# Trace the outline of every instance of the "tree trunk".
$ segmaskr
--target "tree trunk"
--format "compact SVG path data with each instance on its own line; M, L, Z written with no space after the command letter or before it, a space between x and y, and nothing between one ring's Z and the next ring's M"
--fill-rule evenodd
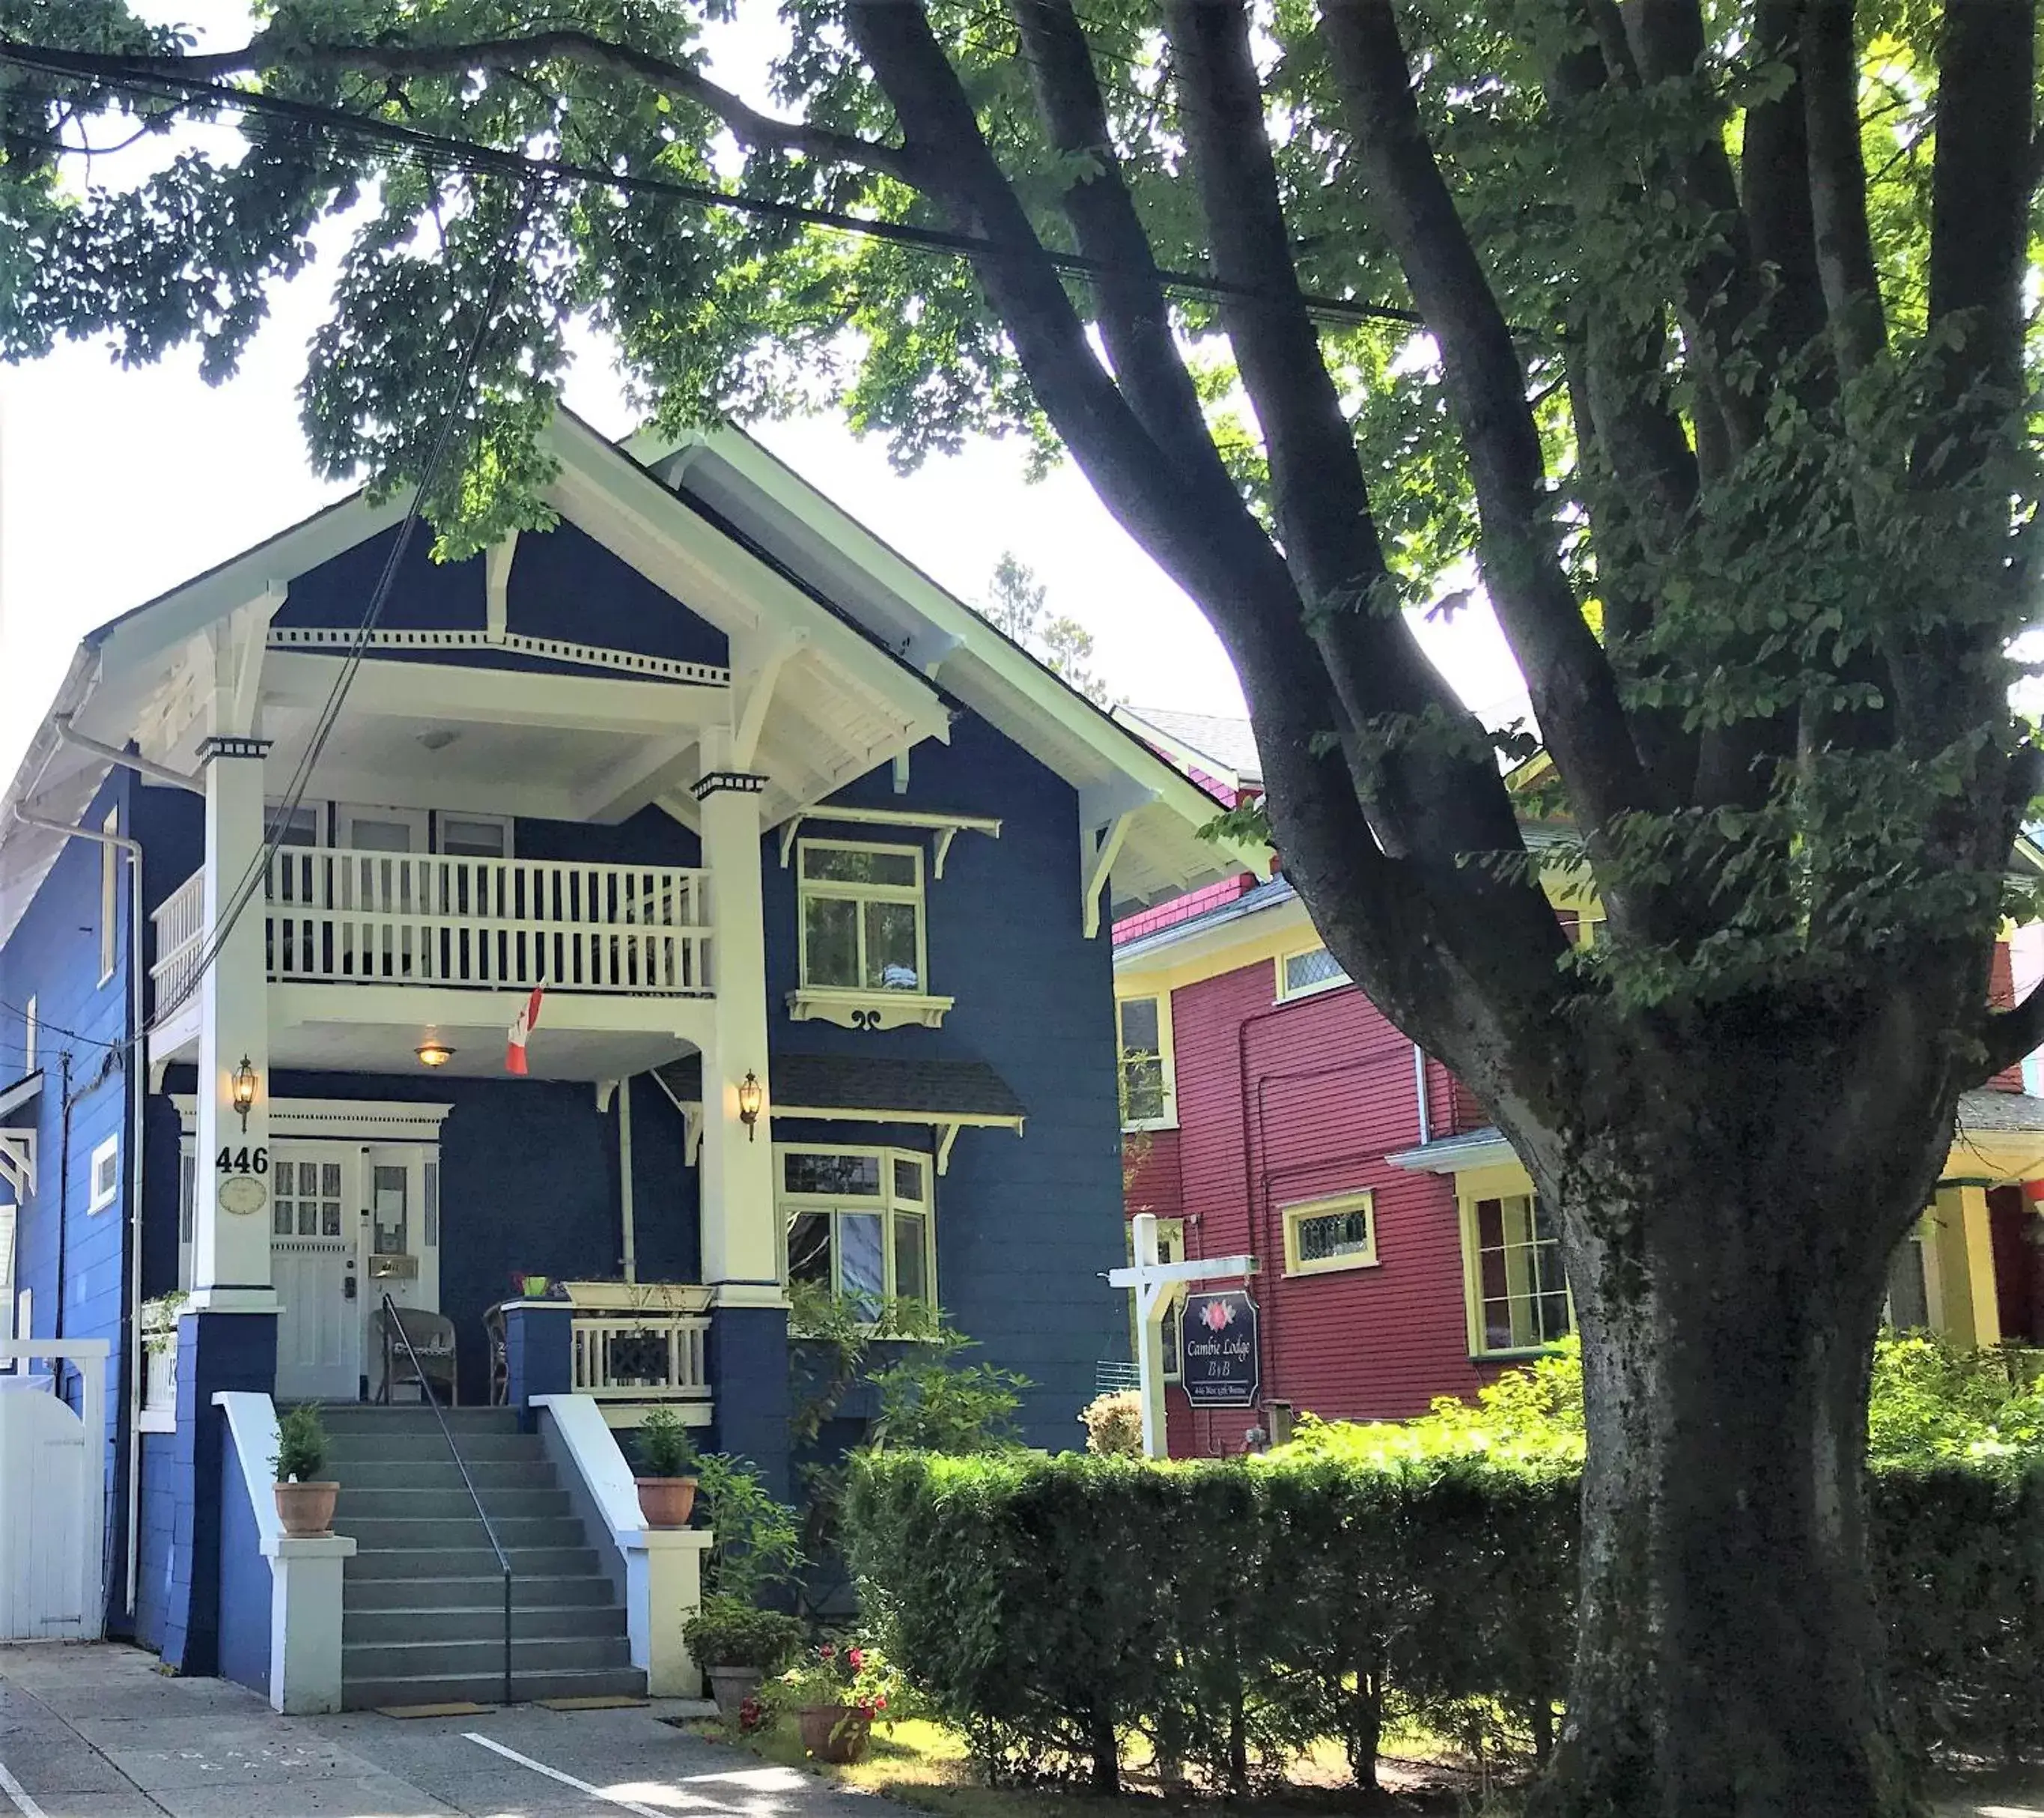
M1634 1097L1621 1135L1566 1146L1569 1163L1534 1170L1558 1210L1583 1337L1589 1447L1584 1485L1582 1591L1573 1690L1561 1739L1529 1812L1544 1818L1896 1818L1916 1808L1886 1698L1883 1643L1865 1561L1863 1465L1871 1352L1885 1297L1888 1258L1929 1197L1942 1155L1929 1089L1905 1117L1887 1093L1824 1093L1770 1068L1713 1064L1690 1051L1698 1080L1659 1113Z

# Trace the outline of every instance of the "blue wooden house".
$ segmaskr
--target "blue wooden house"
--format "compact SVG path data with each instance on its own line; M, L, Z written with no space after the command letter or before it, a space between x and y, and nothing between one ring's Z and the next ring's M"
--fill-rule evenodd
M1067 1446L1100 1359L1126 1355L1125 1309L1101 1278L1124 1246L1109 918L1235 870L1237 855L1197 835L1216 805L1181 774L737 431L613 445L565 415L552 429L558 527L440 566L417 536L370 623L406 501L352 497L90 635L0 809L0 1340L108 1340L100 1602L79 1629L134 1635L181 1669L279 1682L287 1653L319 1640L280 1612L292 1546L271 1532L252 1459L276 1402L332 1402L352 1557L339 1568L348 1703L470 1682L485 1601L418 1587L460 1581L479 1544L387 1351L392 1308L446 1316L461 1403L455 1424L524 1583L559 1582L528 1643L576 1639L569 1555L605 1523L602 1489L537 1482L535 1393L625 1425L661 1401L786 1485L790 1281L822 1282L863 1303L938 1301L993 1362L1027 1375L1027 1439ZM83 1407L65 1363L0 1363ZM510 1028L536 1001L521 1078L507 1071Z

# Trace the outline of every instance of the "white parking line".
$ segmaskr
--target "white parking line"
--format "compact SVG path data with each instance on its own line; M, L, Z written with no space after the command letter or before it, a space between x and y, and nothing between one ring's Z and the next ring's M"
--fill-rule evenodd
M640 1815L640 1818L673 1818L673 1812L678 1807L694 1807L728 1812L734 1808L700 1797L678 1793L665 1808L655 1808L634 1801L535 1759L478 1732L464 1732L465 1739L555 1781ZM23 1818L44 1818L40 1813L25 1807Z
M48 1818L43 1809L8 1770L3 1762L0 1762L0 1792L4 1792L22 1818Z

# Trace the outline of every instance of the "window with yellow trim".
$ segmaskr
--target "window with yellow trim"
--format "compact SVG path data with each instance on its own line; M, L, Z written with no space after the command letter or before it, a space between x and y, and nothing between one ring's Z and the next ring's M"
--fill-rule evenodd
M797 882L801 978L805 986L871 991L924 992L927 972L923 854L920 848L805 839L800 842Z
M1558 1228L1549 1210L1532 1194L1512 1194L1465 1201L1465 1249L1470 1275L1473 1349L1481 1355L1539 1350L1555 1344L1573 1331L1573 1316Z
M891 1148L838 1148L805 1145L776 1145L776 1166L783 1243L783 1273L789 1282L809 1282L851 1301L865 1319L877 1320L889 1302L934 1306L936 1280L931 1157L928 1153Z
M1291 1275L1327 1273L1375 1265L1377 1259L1373 1193L1365 1190L1288 1205L1282 1209L1286 1274Z
M1279 955L1277 961L1278 998L1281 1001L1334 989L1350 982L1348 974L1324 944L1316 944L1290 953Z
M1124 998L1117 1003L1120 1100L1123 1128L1136 1129L1167 1127L1175 1123L1174 1087L1171 1062L1169 997L1162 996Z

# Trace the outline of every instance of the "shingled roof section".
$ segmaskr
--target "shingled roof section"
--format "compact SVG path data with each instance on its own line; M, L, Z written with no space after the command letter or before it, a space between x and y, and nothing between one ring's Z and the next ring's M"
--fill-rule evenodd
M904 1113L918 1120L1020 1122L1025 1116L1024 1106L1008 1083L990 1065L981 1061L781 1054L772 1062L771 1088L776 1106L797 1110ZM691 1056L655 1070L675 1097L686 1104L701 1101L701 1056Z

